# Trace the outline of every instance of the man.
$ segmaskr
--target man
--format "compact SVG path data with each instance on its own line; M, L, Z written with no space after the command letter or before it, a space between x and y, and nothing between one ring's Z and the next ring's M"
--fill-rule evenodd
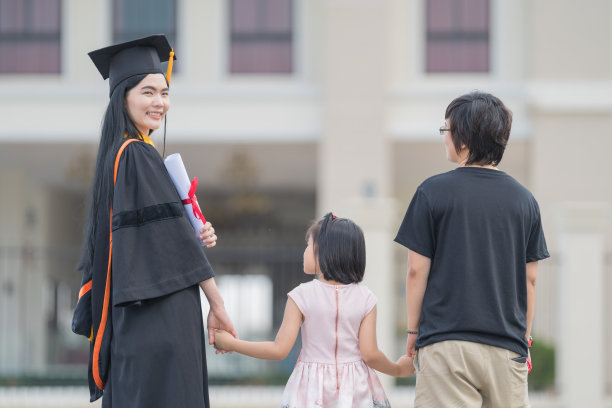
M429 178L419 186L410 204L395 240L409 249L406 291L408 333L407 353L415 358L417 373L415 407L528 407L527 382L530 332L534 313L537 261L549 257L543 232L538 204L530 192L509 175L496 167L501 160L510 134L512 114L499 99L490 94L475 92L456 98L447 107L444 126L439 129L444 138L447 159L459 164L455 170Z

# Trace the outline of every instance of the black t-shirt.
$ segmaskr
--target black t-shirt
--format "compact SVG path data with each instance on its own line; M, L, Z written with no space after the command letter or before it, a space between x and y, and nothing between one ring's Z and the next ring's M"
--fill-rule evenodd
M526 263L540 260L549 257L543 232L538 204L532 194L512 177L502 171L473 167L461 167L452 171L429 178L419 186L408 208L395 240L410 249L431 259L431 267L423 302L416 349L445 340L465 340L504 348L526 356L528 348L525 338L527 301Z

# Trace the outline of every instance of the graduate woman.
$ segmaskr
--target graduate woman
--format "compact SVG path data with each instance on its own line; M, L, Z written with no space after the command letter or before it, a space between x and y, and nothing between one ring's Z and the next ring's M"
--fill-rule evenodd
M200 302L199 287L203 289L211 308L207 325L210 344L214 341L214 328L225 329L237 336L214 281L214 274L201 245L215 246L216 240L212 226L207 222L198 240L185 213L181 200L148 134L161 125L169 108L169 81L174 55L164 35L156 35L94 51L89 54L104 79L109 78L110 100L103 122L94 178L92 184L89 216L79 269L83 272L82 285L73 321L73 331L90 339L89 383L91 402L103 396L102 406L119 408L170 407L209 407L204 332ZM164 76L160 63L169 60L168 73Z

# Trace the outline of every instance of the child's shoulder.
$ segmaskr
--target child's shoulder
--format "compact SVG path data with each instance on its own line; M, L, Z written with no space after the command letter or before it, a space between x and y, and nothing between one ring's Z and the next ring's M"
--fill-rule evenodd
M312 290L314 280L306 282L300 284L292 289L288 294L289 296L301 294Z
M361 282L359 283L354 284L355 290L356 290L360 292L363 296L373 297L375 301L377 299L375 294L366 285Z
M314 286L316 279L312 279L312 280L305 282L300 283L300 284L293 289L293 290L302 289L302 290L307 289L313 286Z
M371 309L377 302L378 304L378 299L374 293L367 286L362 283L355 285L362 291L361 295L365 301L368 305L368 308Z
M308 300L312 298L314 281L310 281L308 282L302 283L287 293L288 298L292 299L296 304L302 313L304 314L311 304L312 303Z
M368 313L375 307L378 302L376 295L363 283L356 283L351 285L351 291L350 302L354 307L354 311L362 314L362 318Z
M320 282L316 278L307 282L302 283L297 286L288 293L302 292L305 291L315 290L319 288L323 290L336 287L336 286ZM373 292L364 284L361 282L339 286L343 290L349 290L358 292L364 295L368 295L375 296Z

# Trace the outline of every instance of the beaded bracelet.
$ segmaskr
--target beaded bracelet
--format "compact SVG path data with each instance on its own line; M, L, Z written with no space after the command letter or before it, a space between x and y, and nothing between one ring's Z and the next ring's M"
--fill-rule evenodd
M418 331L406 330L406 333L409 334L418 334Z

